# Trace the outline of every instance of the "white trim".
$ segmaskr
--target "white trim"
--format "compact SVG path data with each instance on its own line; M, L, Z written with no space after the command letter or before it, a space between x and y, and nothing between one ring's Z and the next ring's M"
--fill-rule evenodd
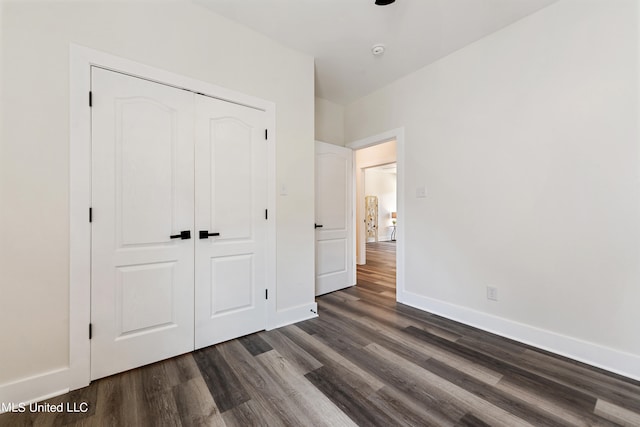
M356 218L357 225L362 226L362 232L360 236L358 236L358 231L356 228L354 240L356 241L356 248L361 248L356 252L357 256L356 261L357 265L366 265L366 243L368 238L366 226L362 225L366 219L366 203L364 199L366 191L365 187L366 179L365 168L359 168L354 160L354 186L355 190ZM358 217L358 203L362 203L361 217ZM357 187L358 178L361 183L360 188Z
M391 141L396 140L401 136L404 140L404 127L395 129L354 141L350 143L346 144L346 147L355 150L361 149Z
M272 325L268 330L274 329L310 319L318 317L317 311L318 313L317 303L313 302L313 303L302 305L275 312Z
M405 133L404 128L399 128L394 131L396 142L397 183L397 209L396 213L397 217L396 234L396 301L400 301L400 297L405 293L405 230L404 225L407 222L404 220L405 210Z
M266 271L267 277L267 286L269 297L267 301L266 330L273 329L277 318L277 306L276 289L277 277L276 268L277 264L276 223L277 214L276 207L276 146L277 142L276 119L276 107L274 103L271 110L272 112L268 119L267 162L267 183L268 191L267 198L268 220L266 245L267 249Z
M88 219L88 210L91 205L91 113L88 104L88 94L91 88L90 51L70 45L70 149L70 169L69 173L70 187L70 220L69 224L70 236L69 328L69 341L70 345L69 356L69 379L59 387L66 386L73 390L89 385L90 380L90 345L88 337L88 326L90 322L90 271L91 231ZM45 394L34 390L35 395Z
M243 94L205 82L186 77L88 48L71 44L70 49L70 278L70 364L66 375L55 376L55 389L75 389L88 385L90 380L90 345L88 337L88 325L90 321L90 226L88 222L88 210L91 204L91 115L88 103L88 94L91 89L91 67L95 66L172 86L183 88L206 95L266 111L269 126L268 163L268 198L269 220L267 238L267 288L270 296L267 308L265 327L270 328L280 319L276 312L276 274L275 270L276 236L276 209L275 205L276 185L275 161L276 153L275 104L258 98ZM40 396L50 392L44 385L30 388L32 396Z
M510 320L460 306L405 291L400 302L413 307L495 334L599 368L636 380L640 380L640 357L596 344Z
M39 401L60 395L71 391L68 387L61 388L61 384L66 384L69 380L69 368L65 367L18 380L0 385L0 402L7 404L11 403L18 404L23 403L27 404ZM2 413L0 408L0 414Z
M357 267L358 263L357 250L357 198L358 196L356 182L356 168L355 166L356 162L354 150L352 148L352 182L351 187L352 193L352 203L351 207L352 219L352 245L351 252L353 257L352 264L352 283L357 285Z
M405 183L405 127L401 127L348 143L346 147L355 150L361 149L395 140L396 144L397 186L396 192L397 196L397 205L396 209L397 215L396 238L396 301L402 302L401 298L405 290L405 258L404 219L405 205L404 191ZM355 177L358 172L354 154L353 169L354 167L354 192L357 192L357 187L355 183ZM355 261L364 263L367 255L361 254L361 259ZM353 239L357 242L357 234ZM357 233L356 228L353 233Z

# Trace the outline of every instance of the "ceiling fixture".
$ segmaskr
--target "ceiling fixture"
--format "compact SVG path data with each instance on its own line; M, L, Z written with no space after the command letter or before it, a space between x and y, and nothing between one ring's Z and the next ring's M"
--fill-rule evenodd
M383 5L388 5L395 2L395 0L376 0L375 3L376 5L380 5L385 6Z
M371 49L372 54L375 56L381 56L385 51L385 45L381 44L375 44Z

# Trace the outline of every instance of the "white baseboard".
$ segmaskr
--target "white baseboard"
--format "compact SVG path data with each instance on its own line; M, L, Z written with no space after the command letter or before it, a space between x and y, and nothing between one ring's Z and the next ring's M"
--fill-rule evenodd
M65 367L6 383L0 385L0 403L5 403L5 407L11 403L19 404L23 402L27 404L40 401L69 392L72 389L87 385L82 381L74 380L73 372L69 367ZM273 329L317 317L317 305L314 301L313 303L307 304L276 312L276 316L273 320L268 330Z
M557 354L562 356L636 380L640 380L640 356L623 352L596 344L517 322L460 306L408 292L398 291L398 301L404 304L495 334Z
M640 380L640 356L627 353L553 332L537 328L474 310L408 292L398 292L398 302L483 330L582 362L636 380ZM70 369L66 367L0 385L0 403L29 403L43 400L69 392L70 376ZM269 330L317 317L317 306L315 302L276 312L277 316Z
M276 312L276 316L268 329L269 330L277 328L295 323L313 318L318 317L317 311L317 305L315 302L303 305Z
M69 383L69 367L63 368L21 379L8 383L0 384L0 402L7 404L12 403L16 404L23 403L27 404L40 401L66 393L70 391L69 387L63 387ZM0 404L0 413L2 413L1 408Z
M54 370L2 384L0 384L0 403L5 403L5 407L11 403L17 404L22 403L29 404L67 393L72 389L73 380L72 371L69 367L66 367ZM317 305L315 302L307 304L276 312L276 316L268 329L269 330L317 317Z

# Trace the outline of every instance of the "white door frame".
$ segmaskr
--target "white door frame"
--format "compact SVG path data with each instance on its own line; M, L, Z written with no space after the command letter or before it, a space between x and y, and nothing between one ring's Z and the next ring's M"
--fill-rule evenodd
M268 129L267 177L269 221L267 235L267 288L272 296L267 302L266 329L276 327L276 258L276 200L275 169L276 150L275 107L274 103L233 91L205 82L186 77L88 48L71 44L70 49L70 208L69 322L69 368L68 385L71 390L87 386L90 381L90 345L88 331L90 320L91 268L91 231L89 221L89 209L91 205L91 111L89 105L89 93L91 89L91 67L95 66L198 93L264 111L267 115Z
M366 148L395 140L396 144L397 184L397 208L396 251L396 301L400 302L404 302L405 286L405 275L404 256L405 250L404 227L404 218L405 206L404 202L405 168L404 152L405 140L405 131L403 126L389 131L374 135L346 144L346 147L355 150ZM353 172L354 189L356 185L355 178L358 172L354 152ZM356 231L354 228L354 241L357 241ZM354 250L354 260L356 255Z

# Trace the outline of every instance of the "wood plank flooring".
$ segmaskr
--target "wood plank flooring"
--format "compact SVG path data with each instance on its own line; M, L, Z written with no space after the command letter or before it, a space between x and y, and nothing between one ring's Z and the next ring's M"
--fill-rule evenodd
M610 426L615 425L640 426L640 383L399 304L395 303L395 244L390 242L368 244L367 265L358 267L358 286L318 297L320 317L276 330L255 334L93 382L90 386L46 401L51 404L88 402L87 413L9 413L0 415L0 426L348 426Z

